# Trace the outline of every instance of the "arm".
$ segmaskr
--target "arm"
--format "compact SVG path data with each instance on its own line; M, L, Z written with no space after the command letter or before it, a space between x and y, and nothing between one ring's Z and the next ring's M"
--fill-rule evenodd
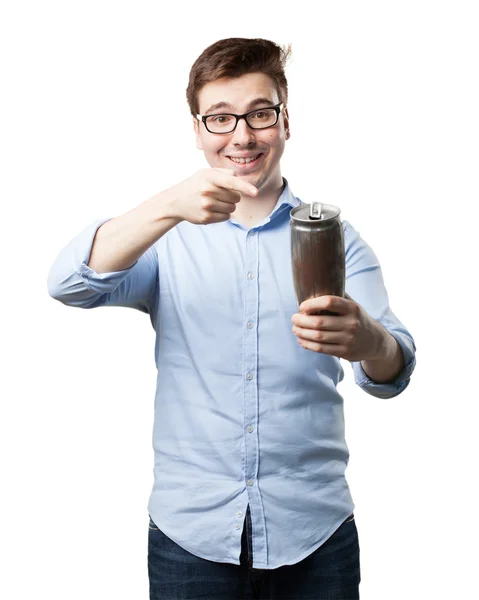
M393 397L401 393L409 384L416 362L416 346L413 338L407 329L390 308L388 295L379 262L371 247L361 238L359 234L346 220L344 224L346 253L346 291L364 309L373 320L378 332L379 343L372 357L365 360L351 361L356 383L366 392L376 397L385 398Z
M377 359L361 360L361 366L366 375L372 380L377 383L385 383L394 380L404 368L404 357L401 349L396 339L381 326L382 343L380 345L381 349Z
M179 223L182 219L172 216L171 203L171 197L167 191L157 195L121 216L107 221L97 230L90 256L88 266L99 274L109 272L126 270L133 266L148 249L169 230Z
M202 169L183 182L159 194L118 218L99 220L88 227L75 238L60 253L48 273L48 291L52 297L67 305L88 308L106 305L111 305L132 307L151 314L157 301L158 275L158 258L156 248L152 247L162 236L183 220L202 225L227 221L243 195L257 196L258 189L234 175L234 169Z
M391 310L378 261L374 253L349 223L344 222L346 256L346 293L344 298L327 295L308 299L300 305L300 314L293 315L293 330L301 346L309 350L331 355L351 361L356 383L366 392L377 397L386 398L396 396L406 388L415 365L415 346L413 338ZM326 310L336 314L332 317L320 313Z
M50 269L47 282L49 295L66 305L84 308L92 308L100 306L124 306L138 309L144 312L151 312L155 303L158 283L158 263L155 242L183 219L171 215L171 198L168 190L155 196L122 216L110 220L102 219L94 222L73 239L59 254Z

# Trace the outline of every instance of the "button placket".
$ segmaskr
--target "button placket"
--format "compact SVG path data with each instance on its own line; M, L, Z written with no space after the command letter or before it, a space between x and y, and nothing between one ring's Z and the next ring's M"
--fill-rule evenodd
M258 417L257 410L257 375L258 353L258 302L259 298L258 277L259 255L259 237L258 232L250 231L245 239L245 269L246 273L245 292L244 329L244 374L245 380L244 399L245 445L246 456L244 476L250 498L250 502L254 501L251 496L257 475L258 461L258 443L255 425Z

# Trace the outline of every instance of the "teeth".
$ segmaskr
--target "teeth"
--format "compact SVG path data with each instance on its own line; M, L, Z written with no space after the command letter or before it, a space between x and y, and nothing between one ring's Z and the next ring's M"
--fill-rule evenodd
M241 164L246 163L252 162L258 158L259 154L255 157L247 158L238 158L228 157L234 162L236 162Z

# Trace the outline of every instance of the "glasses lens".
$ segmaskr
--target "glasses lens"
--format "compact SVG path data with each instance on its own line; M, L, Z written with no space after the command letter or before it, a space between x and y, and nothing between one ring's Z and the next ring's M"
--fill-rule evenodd
M209 131L216 133L226 133L233 130L235 125L235 117L228 114L222 115L216 115L206 118L206 124Z
M277 118L277 114L275 110L266 108L264 109L259 109L253 113L247 116L247 120L248 124L253 128L258 129L269 127L275 124Z

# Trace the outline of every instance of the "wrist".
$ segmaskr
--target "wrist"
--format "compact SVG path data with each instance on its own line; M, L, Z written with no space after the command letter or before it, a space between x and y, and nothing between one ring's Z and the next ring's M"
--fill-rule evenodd
M374 357L370 360L383 360L392 361L397 353L399 347L397 342L395 338L383 327L378 323L380 333L379 338L377 345L377 350Z
M402 350L396 339L384 329L385 333L379 346L379 352L372 357L361 361L361 366L370 379L378 383L384 383L392 381L397 377L404 367L404 358Z
M173 220L175 225L184 220L182 216L178 212L178 204L176 200L176 195L174 192L174 188L170 188L155 195L147 201L151 208L153 217L155 221L160 221L165 219L169 219Z

